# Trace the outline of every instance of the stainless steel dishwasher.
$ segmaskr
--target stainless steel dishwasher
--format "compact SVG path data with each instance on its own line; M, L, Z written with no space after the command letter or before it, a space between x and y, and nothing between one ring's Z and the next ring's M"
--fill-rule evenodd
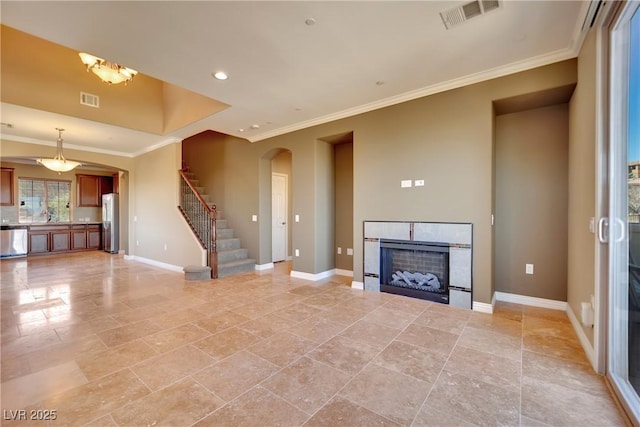
M27 255L27 225L2 225L0 228L0 258L18 257Z

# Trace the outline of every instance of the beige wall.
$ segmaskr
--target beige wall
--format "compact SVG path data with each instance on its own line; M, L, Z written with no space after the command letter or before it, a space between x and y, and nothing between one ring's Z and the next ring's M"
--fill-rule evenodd
M496 121L496 196L495 227L495 291L562 301L566 301L567 291L567 219L568 115L568 104L559 105L497 116ZM534 264L534 275L525 274L526 263Z
M293 270L316 274L335 267L334 241L325 234L334 213L326 213L327 192L318 179L329 179L326 162L333 161L319 141L328 136L353 132L353 262L354 280L362 282L362 223L366 220L397 220L467 222L474 223L474 300L490 304L493 294L493 230L490 217L493 212L494 120L492 101L576 83L576 61L570 60L422 98L341 120L305 129L252 144L238 139L219 141L222 146L213 158L202 152L192 155L204 168L217 166L224 182L224 209L226 217L233 218L234 228L243 234L243 244L256 253L260 264L270 262L270 225L235 224L236 218L246 218L259 209L262 221L270 220L270 187L271 159L278 150L286 149L292 151L293 198L293 213L300 215L300 222L293 225L293 248L300 248L301 256L293 259ZM425 179L425 186L400 189L402 179ZM240 199L247 200L244 207L240 205ZM269 210L262 208L268 202Z
M135 158L133 193L136 195L130 215L136 218L132 224L131 234L133 242L132 253L136 256L177 266L202 265L203 250L177 208L179 204L179 187L178 172L181 162L181 144L171 144Z
M595 295L595 263L597 238L589 229L589 220L595 216L596 202L596 157L596 43L595 32L591 31L585 40L578 58L578 83L569 106L569 170L568 227L568 303L573 312L579 316L581 311L580 302L590 302L591 295ZM593 328L583 328L586 336L593 346L594 339Z
M335 160L335 247L335 268L349 271L353 271L353 255L347 255L347 249L354 247L353 238L353 142L339 143L334 146ZM341 254L337 254L337 247L341 248Z

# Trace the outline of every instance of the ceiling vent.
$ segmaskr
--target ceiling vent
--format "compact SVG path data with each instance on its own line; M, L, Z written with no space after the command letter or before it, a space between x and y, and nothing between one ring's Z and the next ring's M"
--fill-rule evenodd
M502 5L500 0L476 0L446 11L440 13L441 17L446 28L449 29L465 22L470 19L480 16L494 10L499 9Z
M96 95L91 94L82 92L80 92L80 101L81 105L84 105L96 108L99 108L99 97Z

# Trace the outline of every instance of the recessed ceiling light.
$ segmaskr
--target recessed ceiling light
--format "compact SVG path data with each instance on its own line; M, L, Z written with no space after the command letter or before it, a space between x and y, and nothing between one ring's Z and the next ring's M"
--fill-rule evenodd
M253 124L249 127L252 129L259 129L260 127L261 126L257 124Z
M305 20L305 24L308 26L312 26L315 25L316 21L314 18L308 18Z
M245 129L241 128L237 130L240 132L244 132L244 130Z
M228 75L224 72L222 71L218 71L214 73L213 72L213 77L219 80L224 80L228 79Z
M374 83L378 86L381 86L385 84L385 82L383 81L376 81L376 83Z

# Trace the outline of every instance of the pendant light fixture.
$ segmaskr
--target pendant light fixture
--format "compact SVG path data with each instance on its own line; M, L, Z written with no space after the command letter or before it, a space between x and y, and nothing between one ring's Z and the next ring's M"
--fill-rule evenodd
M81 166L81 163L65 159L62 153L62 144L63 142L62 133L65 129L57 128L55 129L58 130L59 134L57 141L57 155L53 158L45 158L37 159L37 162L42 165L51 170L58 172L58 173L70 171L79 166Z

